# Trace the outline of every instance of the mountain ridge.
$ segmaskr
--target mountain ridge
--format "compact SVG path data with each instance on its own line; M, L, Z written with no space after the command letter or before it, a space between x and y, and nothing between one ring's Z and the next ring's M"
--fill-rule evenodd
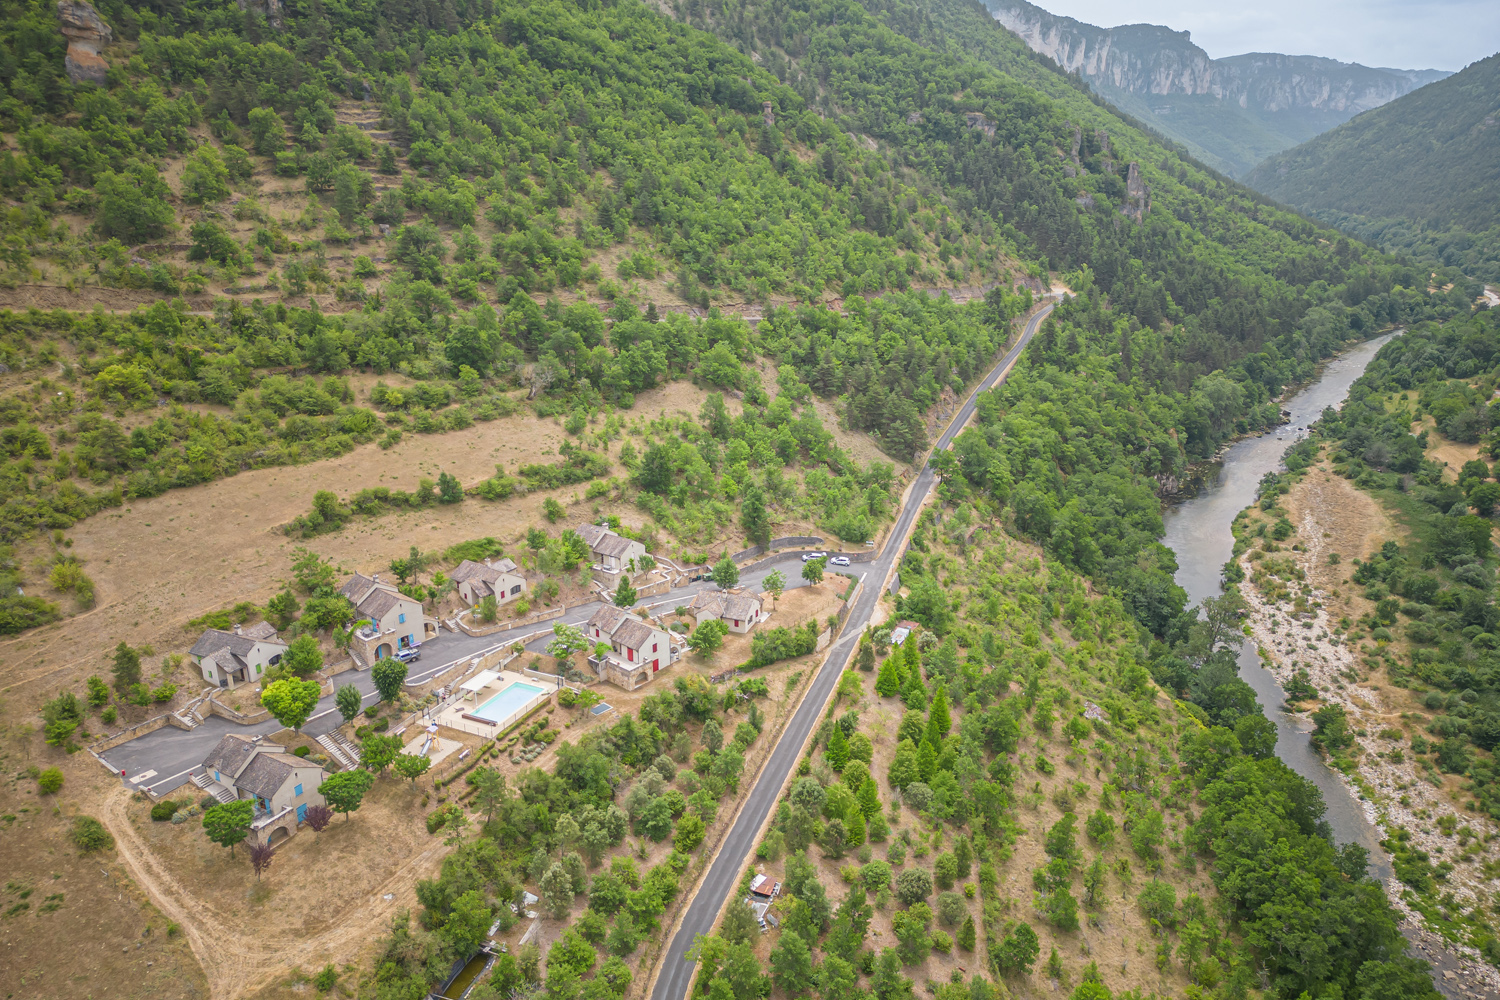
M1212 165L1233 176L1243 176L1261 160L1450 74L1443 70L1375 68L1319 56L1255 52L1215 59L1191 40L1191 33L1160 25L1134 24L1104 28L1052 13L1024 0L989 0L990 15L1034 50L1053 59L1063 70L1077 74L1105 98L1183 143Z

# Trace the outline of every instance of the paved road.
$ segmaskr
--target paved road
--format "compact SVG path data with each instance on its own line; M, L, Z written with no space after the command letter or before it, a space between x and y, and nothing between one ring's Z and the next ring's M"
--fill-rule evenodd
M769 814L815 723L823 716L827 702L854 648L856 639L874 611L883 590L882 582L905 546L905 539L936 477L930 465L922 468L880 558L864 565L867 583L850 615L842 638L835 644L802 703L777 744L700 887L670 945L651 1000L685 1000L694 966L685 956L697 935L708 933L727 896L735 889L762 825ZM993 386L1002 380L1054 305L1049 303L1029 320L1016 344L971 395L938 440L935 449L945 449L973 415L977 393Z
M100 755L118 773L122 771L128 787L148 789L160 796L190 781L191 774L225 734L232 733L248 736L272 733L283 728L273 720L247 726L212 715L190 731L168 726L123 744ZM550 622L480 637L445 632L421 644L421 659L410 666L407 683L418 686L457 663L509 644L527 634L550 627ZM769 572L780 569L786 578L786 590L803 586L800 557L794 553L742 576L741 585L758 589ZM302 731L315 737L333 730L342 722L331 695L324 697ZM371 672L360 670L337 674L337 684L353 683L361 692L367 706L378 698ZM703 580L648 599L645 603L676 601L686 604L695 595L716 585ZM601 604L595 603L580 608L556 620L576 625L588 620ZM541 654L551 640L550 633L527 643L527 649Z

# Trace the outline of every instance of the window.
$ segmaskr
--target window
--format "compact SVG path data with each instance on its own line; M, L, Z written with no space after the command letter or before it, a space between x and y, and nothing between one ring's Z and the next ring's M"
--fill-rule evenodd
M299 783L294 788L294 796L299 797L303 796L303 785Z
M406 614L402 613L398 615L398 623L404 624L406 619Z

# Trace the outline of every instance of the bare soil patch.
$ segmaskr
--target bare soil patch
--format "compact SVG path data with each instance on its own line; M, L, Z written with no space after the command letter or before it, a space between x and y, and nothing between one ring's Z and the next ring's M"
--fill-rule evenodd
M20 728L9 728L3 741L7 778L0 785L0 863L5 879L0 901L0 988L6 995L46 997L56 1000L87 1000L104 996L150 1000L204 1000L209 984L181 931L170 931L168 921L114 850L82 855L68 838L73 818L81 812L99 815L99 800L119 787L86 754L59 762L40 752L41 739ZM17 772L29 765L47 767L62 763L67 784L57 796L38 796L36 783Z
M212 998L252 994L297 968L314 971L326 964L365 960L383 927L399 909L416 907L415 883L434 875L446 851L440 838L426 834L421 803L428 793L404 780L387 776L377 781L358 813L337 819L320 835L306 829L279 847L270 871L258 882L242 848L232 854L208 841L196 819L180 825L150 821L148 803L119 790L107 798L104 818L118 839L121 855L169 917L180 922L204 968Z

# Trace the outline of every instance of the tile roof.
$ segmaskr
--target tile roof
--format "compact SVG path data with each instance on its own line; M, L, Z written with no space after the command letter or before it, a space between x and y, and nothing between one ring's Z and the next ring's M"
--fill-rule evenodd
M254 759L234 781L235 787L267 799L275 795L298 766L302 766L300 759L289 754L263 752L257 754Z
M401 601L401 595L389 590L378 588L373 591L363 600L358 603L357 608L361 616L369 618L378 623L381 618Z
M595 548L601 540L612 533L607 527L596 524L587 524L576 530L578 534L591 549Z
M696 595L689 606L690 610L697 612L708 611L718 616L723 614L726 602L726 595L721 591L702 591Z
M638 619L630 618L620 625L614 632L612 636L613 640L628 648L640 650L657 631Z
M246 637L257 640L278 639L277 629L269 622L263 621L246 627L241 630L241 634Z
M491 583L502 575L514 573L517 565L508 558L487 564L465 559L450 575L450 578L458 583L475 580Z
M250 740L236 734L226 734L203 761L203 765L206 771L211 772L217 771L224 775L233 776L257 753L257 746Z
M721 616L733 619L746 620L758 616L763 606L761 599L747 594L726 595L724 611Z
M340 589L339 593L353 602L357 602L367 595L370 590L377 586L377 581L373 578L365 576L356 572Z
M287 645L276 637L275 629L271 628L268 637L250 634L258 631L258 627L252 627L251 631L242 634L216 629L207 629L190 650L190 654L199 658L215 657L226 651L243 658L249 655L257 642L264 642Z
M625 611L612 605L603 605L586 623L588 627L597 628L604 632L612 634L628 617Z
M631 549L632 540L619 535L609 535L592 548L596 553L602 556L621 557Z

